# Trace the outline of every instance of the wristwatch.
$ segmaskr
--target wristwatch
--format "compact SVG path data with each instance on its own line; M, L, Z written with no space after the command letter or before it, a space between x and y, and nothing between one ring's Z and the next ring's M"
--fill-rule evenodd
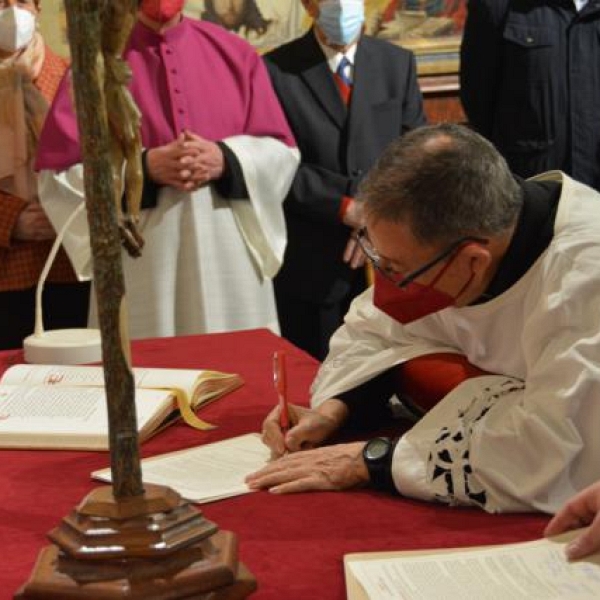
M393 481L391 470L393 452L398 440L393 440L387 437L377 437L368 441L363 449L362 456L368 471L371 485L377 489L389 491L397 491Z

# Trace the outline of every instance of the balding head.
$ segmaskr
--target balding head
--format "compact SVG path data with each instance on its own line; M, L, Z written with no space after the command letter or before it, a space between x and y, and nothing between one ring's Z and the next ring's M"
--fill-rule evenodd
M522 204L521 190L503 158L492 144L470 129L457 125L446 124L419 128L406 134L389 145L360 187L359 198L364 201L367 218L409 223L414 237L423 243L433 243L451 241L466 235L491 236L501 234L514 224Z

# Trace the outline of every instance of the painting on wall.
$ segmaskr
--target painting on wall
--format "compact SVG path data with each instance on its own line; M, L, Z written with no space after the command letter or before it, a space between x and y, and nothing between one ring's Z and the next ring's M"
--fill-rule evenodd
M272 48L296 37L309 27L310 23L299 0L187 0L184 11L187 16L212 21L245 38L260 51ZM63 1L52 1L44 4L40 16L40 28L46 41L54 51L63 56L69 56L68 39L66 29L66 15Z
M311 25L299 0L187 0L185 8L185 13L190 16L216 23L243 37L261 52L273 48L302 34Z
M367 33L380 37L413 50L416 54L420 74L454 73L458 72L458 55L466 11L466 0L365 0ZM245 38L260 51L265 51L301 35L310 26L310 22L299 0L187 0L186 13L191 16L215 22Z
M413 50L416 54L419 74L452 74L458 72L458 59L460 43L466 12L466 0L365 0L366 10L366 32ZM245 38L261 53L299 36L311 26L300 0L187 0L185 8L186 15L216 23ZM42 32L50 46L61 55L68 55L68 43L66 33L66 21L63 2L44 3L40 19Z
M413 50L417 56L420 73L456 73L458 69L458 56L461 37L466 11L466 0L365 0L367 33L380 37ZM194 17L212 21L244 37L260 51L265 51L301 35L310 26L310 22L299 0L187 0L186 13Z
M409 49L415 53L420 75L440 74L458 74L459 64L459 52L466 13L466 0L394 0L376 8L377 15L375 21L371 21L373 34Z

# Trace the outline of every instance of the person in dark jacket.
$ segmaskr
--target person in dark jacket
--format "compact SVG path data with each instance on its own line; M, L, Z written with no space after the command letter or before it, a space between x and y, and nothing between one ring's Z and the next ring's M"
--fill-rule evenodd
M594 188L600 189L600 54L600 0L470 0L461 52L461 98L470 124L497 146L517 175L528 177L547 170L559 169Z
M365 288L364 258L356 246L355 233L361 224L358 206L354 199L359 183L387 145L398 136L425 123L422 100L417 82L416 63L412 53L388 42L363 35L364 5L363 0L340 0L333 2L302 0L302 4L314 21L314 27L305 34L266 55L266 63L272 82L301 152L301 163L283 208L289 237L282 268L274 281L278 312L282 335L320 360L326 356L331 335L341 323L352 299Z

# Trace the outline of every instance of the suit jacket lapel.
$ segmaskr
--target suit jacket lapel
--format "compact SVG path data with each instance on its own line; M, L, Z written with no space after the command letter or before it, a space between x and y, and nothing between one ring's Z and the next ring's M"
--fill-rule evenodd
M381 61L373 57L368 38L363 37L359 42L355 57L352 98L349 107L348 124L350 140L360 132L361 123L365 121L364 116L370 113L372 105L386 99L384 86L385 78L381 68Z
M312 93L338 127L342 128L346 122L347 111L327 62L324 58L322 51L311 29L304 37L305 59L301 72L301 76Z

